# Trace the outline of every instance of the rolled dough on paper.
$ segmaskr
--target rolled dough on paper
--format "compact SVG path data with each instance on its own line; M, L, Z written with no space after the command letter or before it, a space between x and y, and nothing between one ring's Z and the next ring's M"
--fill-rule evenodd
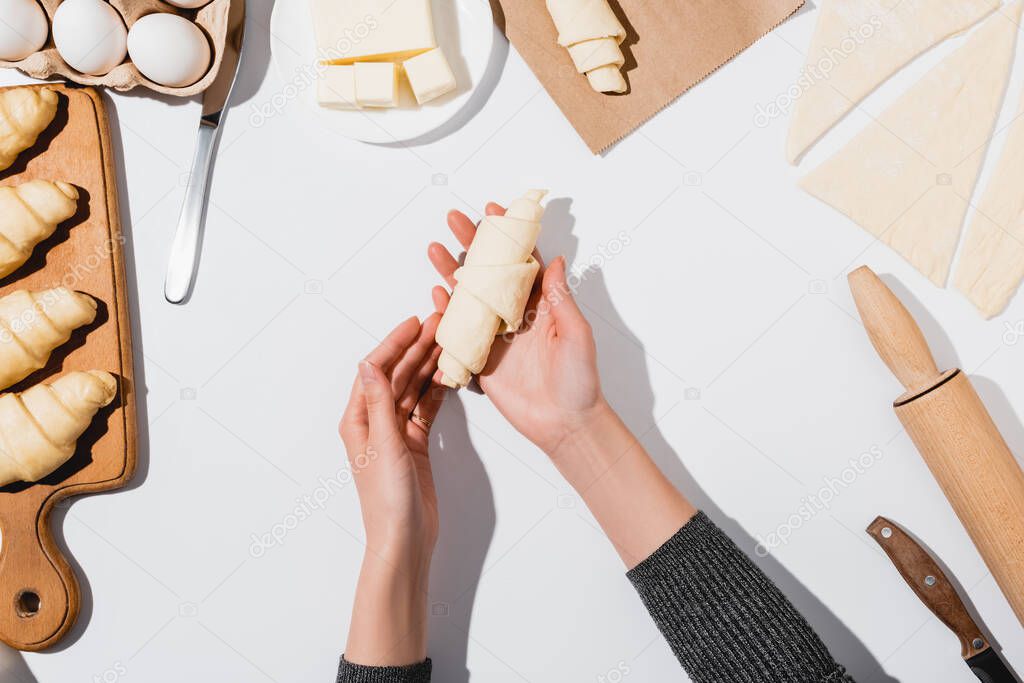
M558 44L564 47L603 37L615 38L619 43L626 37L626 31L611 8L607 0L547 0L547 6L558 32Z
M984 22L957 51L944 60L833 157L800 181L803 189L836 208L900 254L935 284L945 286L966 212L1002 101L1011 67L1022 6L1020 1L1005 7Z
M586 75L591 85L597 92L622 93L629 88L620 70L625 62L625 57L619 46L625 40L627 32L610 6L608 0L546 0L546 6L558 31L558 44L568 49L569 53L578 72Z
M613 97L594 91L610 86L619 69L614 65L590 72L587 79L566 76L576 69L568 50L557 49L558 33L544 0L497 0L504 15L506 35L592 152L602 152L644 123L694 85L703 80L783 22L804 4L804 0L618 0L614 3L628 35L625 44L629 92Z
M466 255L464 265L455 272L456 286L434 337L442 350L438 363L443 383L454 388L466 386L473 375L484 369L495 336L516 331L521 327L526 306L540 266L532 254L539 236L544 209L539 203L547 191L531 190L510 205L504 216L486 216L481 223Z
M960 258L954 280L955 287L966 295L986 319L1001 312L1007 305L1024 277L1024 92L1022 92L1016 116L1009 129L1004 148L972 221Z
M872 91L917 56L938 43L972 26L999 6L999 0L827 0L822 4L801 80L809 83L795 103L787 143L787 157L792 164L811 146Z

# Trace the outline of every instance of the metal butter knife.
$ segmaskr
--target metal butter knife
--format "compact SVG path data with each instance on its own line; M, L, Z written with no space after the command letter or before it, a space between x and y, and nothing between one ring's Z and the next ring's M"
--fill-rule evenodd
M1016 679L970 615L956 590L932 556L901 528L884 517L877 517L866 530L880 545L907 583L920 599L958 638L961 644L961 655L967 665L982 683L1016 683Z
M245 0L231 0L228 18L227 35L219 73L204 94L202 112L196 148L182 209L171 249L165 281L165 297L169 302L177 304L184 302L192 286L198 265L203 225L205 221L208 191L214 156L221 130L220 125L238 72L244 32Z

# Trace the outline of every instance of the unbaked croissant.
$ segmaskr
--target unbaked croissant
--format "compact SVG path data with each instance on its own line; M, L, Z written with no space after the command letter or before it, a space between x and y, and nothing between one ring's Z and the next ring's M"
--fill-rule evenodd
M89 296L61 287L33 292L25 290L19 290L0 298L0 389L6 388L45 366L52 351L67 342L75 329L91 322L95 319L97 307L96 301Z
M99 409L111 402L117 393L118 383L115 377L107 372L93 370L86 372L69 372L49 384L38 384L21 393L0 394L0 487L16 481L35 482L56 470L74 454L78 438L85 432Z
M48 127L56 115L58 100L56 92L47 88L22 87L0 91L0 171L5 170L12 165L20 153L34 145L39 134Z
M67 183L34 180L18 185L0 188L0 278L5 277L25 263L38 243L52 235L58 225L76 214L79 194L75 187Z
M544 210L539 202L547 192L542 190L531 190L511 204L503 216L485 216L467 252L464 265L453 274L457 284L435 335L436 340L442 351L438 363L444 385L455 388L466 386L473 375L483 370L496 335L517 331L522 324L524 313L540 265L532 255L541 227L541 220Z
M587 76L591 86L597 92L621 93L626 91L627 85L620 69L626 60L620 46L626 36L626 31L610 6L607 0L547 0L546 5L558 32L558 43L567 49L578 72Z

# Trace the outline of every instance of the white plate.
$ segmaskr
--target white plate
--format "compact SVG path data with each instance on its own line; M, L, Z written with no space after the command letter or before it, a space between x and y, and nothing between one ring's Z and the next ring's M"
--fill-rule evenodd
M319 107L316 102L316 87L314 82L317 66L315 39L309 0L276 0L271 19L271 49L275 66L287 89L292 89L302 106L288 107L304 118L311 118L342 136L371 143L392 143L408 141L429 134L453 119L474 100L473 95L490 76L490 64L500 51L495 50L498 31L494 24L489 2L485 0L433 0L433 13L436 37L451 65L457 81L456 90L419 107L403 77L400 93L400 107L387 109L333 110Z

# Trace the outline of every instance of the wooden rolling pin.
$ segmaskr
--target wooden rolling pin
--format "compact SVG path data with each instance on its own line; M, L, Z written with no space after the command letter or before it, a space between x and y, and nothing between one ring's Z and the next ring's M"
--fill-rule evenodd
M885 363L907 391L894 402L894 409L984 560L1020 622L1024 625L1024 475L965 373L958 369L939 372L924 336L912 317L892 291L868 267L864 266L850 273L848 279L855 302L871 342Z

